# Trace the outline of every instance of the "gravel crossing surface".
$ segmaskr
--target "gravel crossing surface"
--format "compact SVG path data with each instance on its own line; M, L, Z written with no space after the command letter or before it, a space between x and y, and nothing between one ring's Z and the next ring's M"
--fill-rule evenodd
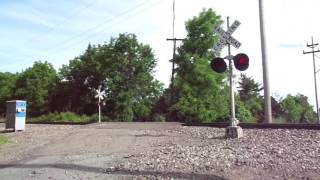
M26 131L20 132L4 132L4 125L0 124L1 136L7 136L10 142L0 146L0 173L1 179L114 179L215 179L219 180L230 179L312 179L316 180L320 179L320 130L286 129L244 129L244 137L237 139L228 139L224 138L225 128L197 127L182 126L178 123L136 123L108 123L84 125L43 125L27 124Z

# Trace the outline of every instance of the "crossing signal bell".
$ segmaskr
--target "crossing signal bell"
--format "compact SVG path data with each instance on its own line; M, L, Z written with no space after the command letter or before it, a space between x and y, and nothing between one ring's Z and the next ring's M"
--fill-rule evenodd
M249 58L246 54L242 53L240 53L233 57L234 65L239 71L245 71L249 66ZM227 65L223 58L217 57L212 60L210 65L213 70L214 71L218 73L222 73L226 71L227 67Z

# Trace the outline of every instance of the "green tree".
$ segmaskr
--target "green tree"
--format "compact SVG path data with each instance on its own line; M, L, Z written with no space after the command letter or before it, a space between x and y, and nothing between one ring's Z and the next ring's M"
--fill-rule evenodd
M244 101L252 99L252 98L261 97L259 93L260 93L261 89L262 91L263 89L259 83L255 82L253 78L251 77L249 77L244 74L240 74L239 86L238 89L241 100Z
M55 70L51 64L47 62L42 63L41 61L36 61L32 67L27 69L18 76L16 83L14 95L15 99L27 100L28 106L28 111L27 111L29 115L34 116L40 115L49 111L48 99L52 90L55 86L57 79L57 75Z
M71 110L80 113L84 113L88 114L96 112L96 99L94 99L94 89L97 89L99 85L102 85L102 89L106 91L107 96L105 100L106 106L102 111L108 116L121 121L146 120L150 113L153 105L159 97L162 90L162 86L158 81L153 78L154 69L156 65L156 60L150 46L139 43L135 34L121 34L116 38L111 38L110 42L102 45L94 46L89 45L84 54L70 61L69 65L63 67L60 71L60 80L65 82L59 84L65 91L57 91L55 97L61 97L60 94L70 94L69 99L55 98L61 100L65 106L64 110Z
M241 74L240 77L238 90L240 99L239 100L243 102L243 106L242 109L247 109L258 122L264 121L263 120L263 99L259 93L263 89L260 84L254 81L254 79L243 74ZM249 120L252 121L252 120L253 119Z
M213 27L221 24L220 16L219 16L211 9L201 11L198 17L195 17L186 22L187 38L183 40L182 46L178 48L179 55L176 60L178 66L176 70L177 74L174 83L174 88L175 96L174 101L169 110L172 119L177 120L191 122L208 122L217 121L220 119L225 119L228 115L228 105L225 81L225 75L216 73L211 70L209 64L211 59L215 56L214 52L208 51L213 48L214 43L218 40L217 36L213 33Z
M316 115L312 108L312 107L308 102L308 98L305 96L301 94L297 94L296 96L293 96L289 94L289 95L280 102L280 105L283 112L283 115L287 121L287 122L294 123L313 123L317 121Z
M16 82L16 81L18 74L14 74L7 72L4 73L0 72L0 116L4 114L6 110L6 101L11 100L10 98L14 97L13 96L13 92Z

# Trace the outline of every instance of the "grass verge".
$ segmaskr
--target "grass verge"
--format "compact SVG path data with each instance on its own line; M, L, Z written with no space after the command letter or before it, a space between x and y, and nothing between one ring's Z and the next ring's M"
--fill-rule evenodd
M60 123L63 124L86 124L91 123L98 122L98 115L89 116L83 115L79 115L72 112L62 112L60 113L51 113L36 117L27 118L27 123L46 123L51 124L49 123L56 124L54 123L58 124ZM102 117L102 121L111 121L106 117Z
M0 135L0 145L2 145L9 142L8 138L4 136Z

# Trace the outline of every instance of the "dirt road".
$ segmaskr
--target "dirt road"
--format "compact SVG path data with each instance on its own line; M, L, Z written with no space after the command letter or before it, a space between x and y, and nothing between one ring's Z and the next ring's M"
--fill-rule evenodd
M2 135L7 136L11 142L0 147L0 179L8 180L43 179L215 179L219 180L228 179L320 179L320 150L319 145L320 135L319 131L275 130L245 130L245 137L241 139L223 139L225 129L196 127L183 127L178 123L103 123L101 124L79 125L41 125L27 124L26 131L22 132L13 132L7 133L2 131ZM0 130L4 130L4 124L0 124Z
M158 136L146 135L149 131L170 129L178 127L179 123L105 123L107 124L75 125L77 126L65 125L36 125L28 124L25 132L7 133L2 134L9 137L10 143L0 148L0 171L1 179L74 179L112 179L131 178L129 173L117 174L113 175L104 171L112 169L119 163L126 160L133 154L137 154L151 149L154 144L160 144L167 140L166 136ZM4 129L3 123L1 128Z

